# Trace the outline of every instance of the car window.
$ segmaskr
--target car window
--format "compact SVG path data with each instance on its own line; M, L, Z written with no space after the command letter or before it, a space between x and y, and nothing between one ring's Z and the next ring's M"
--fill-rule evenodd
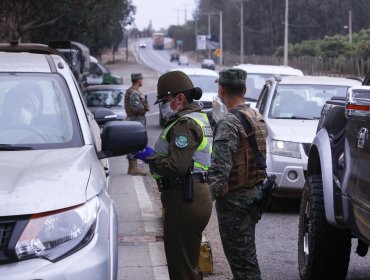
M78 125L77 117L71 102L70 94L63 79L58 74L24 74L10 75L4 74L0 75L0 144L21 145L29 145L33 148L38 149L73 147L82 145L80 131Z
M298 119L319 119L320 117L321 110L326 101L335 96L338 97L345 97L348 87L346 86L318 85L293 85L279 84L276 88L271 104L269 113L271 118Z
M123 107L124 105L123 91L118 89L95 89L93 90L88 90L85 96L85 99L88 107L109 107L116 106Z
M262 88L261 95L260 95L256 105L256 107L259 111L262 115L263 114L265 109L267 97L268 95L269 90L270 92L271 85L267 84Z
M252 98L257 100L266 81L267 80L270 78L271 78L272 74L252 74L248 73L247 76L246 84L247 88L247 94L249 98Z
M219 77L204 75L188 75L192 82L195 87L197 87L201 88L203 92L213 92L217 93L218 91L218 84L214 81Z

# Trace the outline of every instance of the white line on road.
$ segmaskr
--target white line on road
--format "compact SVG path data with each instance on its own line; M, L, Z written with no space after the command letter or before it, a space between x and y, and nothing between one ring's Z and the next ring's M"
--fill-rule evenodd
M152 266L153 264L154 275L156 280L169 280L168 270L167 266L166 259L164 252L164 245L161 241L160 243L150 243L148 244L151 260Z
M141 211L143 217L155 217L154 213L153 212L153 207L150 199L145 187L142 177L138 176L133 176L132 179L133 179L134 187L136 192L140 207Z

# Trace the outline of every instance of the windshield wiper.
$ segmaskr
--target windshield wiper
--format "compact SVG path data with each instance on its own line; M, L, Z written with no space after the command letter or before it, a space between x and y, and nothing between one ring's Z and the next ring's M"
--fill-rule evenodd
M296 119L309 120L313 120L318 118L312 117L312 118L297 116L291 116L289 117L276 117L276 119Z
M10 151L27 150L32 150L35 148L28 146L17 146L9 144L0 144L0 151Z

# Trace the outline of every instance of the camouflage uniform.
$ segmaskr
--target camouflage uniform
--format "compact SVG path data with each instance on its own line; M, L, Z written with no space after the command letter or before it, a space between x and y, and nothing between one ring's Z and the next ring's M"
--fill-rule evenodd
M219 226L220 235L225 255L228 261L232 271L234 280L250 279L257 280L261 279L259 267L257 259L255 241L255 226L260 218L260 212L254 201L261 197L261 191L260 184L248 187L243 187L224 193L225 186L231 183L227 180L234 165L242 135L245 130L242 124L236 116L229 112L225 118L218 123L214 133L214 137L211 167L209 171L209 183L213 201L216 200L216 208ZM241 110L245 110L249 105L241 105L235 109Z

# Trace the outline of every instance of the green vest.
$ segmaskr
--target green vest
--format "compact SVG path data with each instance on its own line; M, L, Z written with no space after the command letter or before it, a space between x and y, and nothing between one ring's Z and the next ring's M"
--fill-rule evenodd
M155 152L161 155L169 155L169 144L167 140L167 135L169 131L176 123L185 118L190 118L194 120L198 124L202 130L202 140L200 144L197 148L193 155L194 167L194 173L206 172L211 165L212 143L213 140L212 135L212 129L209 123L208 116L204 113L196 112L192 112L181 117L166 127L159 137L156 143L154 148ZM154 179L159 179L158 175L153 175Z

